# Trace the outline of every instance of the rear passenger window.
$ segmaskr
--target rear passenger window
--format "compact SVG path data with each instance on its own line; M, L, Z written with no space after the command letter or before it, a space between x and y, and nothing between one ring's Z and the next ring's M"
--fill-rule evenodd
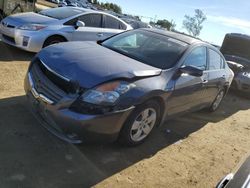
M118 20L110 16L105 15L105 28L117 29L126 30L126 25L121 22Z
M80 17L79 16L79 20L84 22L86 27L97 27L101 28L102 26L102 15L100 14L87 14L89 15L84 15Z
M223 69L225 68L225 61L222 57L221 59L221 63L220 68Z
M221 57L216 51L210 49L208 50L209 54L209 70L216 70L221 69L223 65L222 66L223 61Z
M206 60L206 47L198 47L192 51L187 58L184 63L184 65L189 66L193 66L198 68L202 70L206 70L207 65Z

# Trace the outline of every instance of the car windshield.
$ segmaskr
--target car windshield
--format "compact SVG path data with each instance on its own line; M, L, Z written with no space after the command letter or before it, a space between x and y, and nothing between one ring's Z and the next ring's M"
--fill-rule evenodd
M84 12L85 11L73 8L61 7L62 8L57 8L47 9L39 12L39 14L53 18L60 20L62 19L69 18L69 17L77 15Z
M148 31L144 30L135 30L133 31L129 31L113 37L103 42L102 45L110 49L122 54L146 64L155 67L162 69L167 69L173 67L187 47L188 44L175 39L171 38L167 36Z

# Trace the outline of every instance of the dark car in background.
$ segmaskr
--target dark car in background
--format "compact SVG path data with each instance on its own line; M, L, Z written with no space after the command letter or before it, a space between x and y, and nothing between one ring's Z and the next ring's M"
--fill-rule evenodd
M250 36L239 34L234 33L230 34L227 34L224 39L221 49L220 49L225 58L228 62L230 68L234 71L235 75L232 85L232 88L240 91L243 93L249 94L250 92Z
M217 188L249 188L250 186L250 155L241 165L237 170L236 172L232 173L231 173L227 175L220 181L216 187Z
M46 128L58 137L73 143L89 140L104 139L119 140L122 144L133 145L139 144L145 140L155 127L160 125L166 119L184 113L207 108L211 111L215 111L218 107L229 88L233 77L233 73L228 66L223 56L215 47L196 39L179 34L153 29L140 29L122 33L102 42L72 42L53 45L42 50L38 53L31 63L25 81L25 91L34 113Z

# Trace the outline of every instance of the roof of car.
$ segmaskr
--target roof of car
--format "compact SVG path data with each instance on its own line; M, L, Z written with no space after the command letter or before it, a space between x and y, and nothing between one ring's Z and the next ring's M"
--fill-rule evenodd
M198 39L184 34L178 33L173 32L159 29L153 28L144 28L143 30L151 31L152 32L163 35L176 39L177 39L188 44L191 44L200 42L204 43L204 42Z
M72 9L79 10L83 12L99 12L91 9L90 9L79 7L74 7L68 6L66 7L59 7L61 8L65 8Z
M123 20L119 18L118 17L106 12L98 10L94 10L80 7L59 7L62 8L66 8L78 10L83 12L81 13L99 13L107 15L114 17L118 19L122 22L127 25L127 23Z
M78 10L83 12L84 13L99 13L113 16L114 17L118 18L118 17L106 12L99 10L94 10L86 8L80 7L65 7L68 8Z

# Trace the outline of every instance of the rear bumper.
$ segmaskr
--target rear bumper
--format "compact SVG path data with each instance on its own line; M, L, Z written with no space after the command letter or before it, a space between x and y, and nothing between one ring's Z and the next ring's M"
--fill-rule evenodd
M96 115L80 114L72 111L67 107L63 107L62 108L63 104L58 104L52 105L48 104L41 99L34 97L31 91L31 87L28 80L28 77L26 76L24 85L29 106L32 112L42 125L48 130L59 138L71 143L92 142L110 142L115 141L118 137L121 129L124 123L132 111L134 107L120 111L100 115Z

